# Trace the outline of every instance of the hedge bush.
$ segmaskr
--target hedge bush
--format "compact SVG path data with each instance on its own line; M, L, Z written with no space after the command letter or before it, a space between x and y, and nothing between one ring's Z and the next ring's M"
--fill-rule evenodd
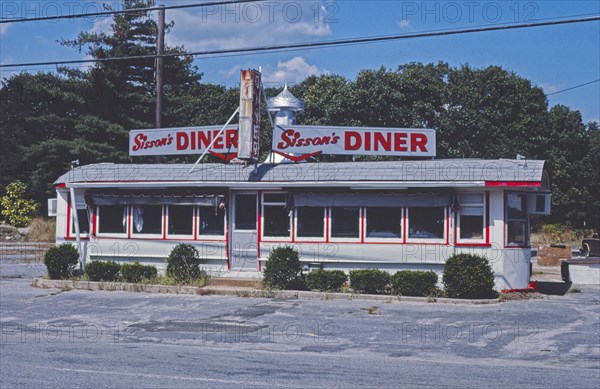
M76 248L72 244L66 243L59 245L50 247L46 253L44 258L44 262L47 268L50 279L65 279L71 277L79 261L79 255Z
M388 272L376 269L365 269L363 270L352 270L349 276L352 289L358 293L377 294L387 294L389 290L390 276Z
M407 296L428 296L433 291L438 280L438 277L436 273L432 271L416 271L404 270L397 272L391 276L391 284L393 293L398 295Z
M157 277L157 270L155 266L147 265L143 265L138 262L131 264L123 264L121 267L120 273L123 280L127 282L136 283L140 282L143 280L151 280Z
M269 256L265 266L263 280L267 287L278 289L293 289L302 288L303 284L303 280L300 274L301 270L301 266L298 252L292 246L282 246L274 249Z
M193 246L189 244L178 244L171 251L167 259L167 268L166 272L168 276L172 277L178 281L186 281L195 280L205 276L205 272L200 269L201 260L197 249Z
M121 265L112 261L94 261L87 264L85 268L85 273L91 281L105 281L110 282L118 280L119 273L121 269Z
M470 254L458 254L449 258L446 262L443 275L443 282L448 297L457 298L475 299L480 298L492 298L497 296L497 292L494 291L494 273L487 259L481 256Z
M306 277L306 284L309 289L323 291L339 291L347 280L347 276L342 270L329 270L318 269L310 271Z

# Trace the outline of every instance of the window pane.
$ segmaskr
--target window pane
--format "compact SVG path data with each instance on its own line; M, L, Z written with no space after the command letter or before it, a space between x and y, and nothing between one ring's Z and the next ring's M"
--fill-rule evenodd
M464 194L460 194L460 200L461 204L465 203L478 204L483 204L483 199L484 195L481 193L462 193Z
M461 206L460 209L460 215L463 216L483 216L483 207L473 207Z
M509 246L512 245L524 246L528 244L527 231L528 233L527 222L525 221L507 221L507 241Z
M268 205L264 205L264 235L271 237L290 237L290 221L289 212L286 211L284 206Z
M87 209L78 209L77 211L80 234L88 234L90 231L90 224ZM76 233L75 229L75 225L71 219L71 230L72 234Z
M133 216L133 232L137 234L162 234L162 205L142 205L132 207Z
M193 206L182 206L172 205L168 207L169 224L168 233L174 235L193 235Z
M212 206L204 206L199 208L199 226L198 235L218 235L220 236L224 235L224 209L219 209Z
M331 236L339 238L359 238L359 207L333 207L331 211Z
M372 207L367 209L366 218L367 218L366 233L366 237L395 238L401 238L401 208L383 207Z
M444 236L444 207L425 207L423 208L409 208L409 238L424 239L442 239Z
M324 237L324 207L299 207L297 210L297 237Z
M256 210L257 200L257 195L235 195L236 202L235 207L235 228L238 230L255 230L256 228L257 215Z
M269 194L264 194L264 201L265 203L270 202L285 203L286 199L286 194L284 193L277 193L275 194L271 193Z
M483 231L484 227L483 222L483 216L470 216L460 214L460 239L483 239Z
M520 219L522 220L527 218L526 213L526 196L523 194L508 193L507 198L507 213L508 219Z
M126 233L127 217L126 206L122 205L107 205L105 206L99 206L98 229L98 233Z

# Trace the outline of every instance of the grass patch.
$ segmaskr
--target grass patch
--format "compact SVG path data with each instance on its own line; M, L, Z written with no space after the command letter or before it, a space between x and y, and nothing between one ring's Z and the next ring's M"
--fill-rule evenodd
M569 291L569 293L581 293L581 289L576 287L572 288Z
M203 287L208 285L210 277L206 276L193 280L186 281L178 280L172 277L168 276L162 276L160 275L150 280L143 280L138 284L153 285L178 286L186 286Z
M55 242L56 238L56 221L54 218L50 219L45 219L40 217L32 220L28 227L31 229L27 234L26 239L27 241L38 242Z
M373 315L378 315L378 307L376 306L370 306L372 307L365 308L361 308L361 309L366 311L368 314Z

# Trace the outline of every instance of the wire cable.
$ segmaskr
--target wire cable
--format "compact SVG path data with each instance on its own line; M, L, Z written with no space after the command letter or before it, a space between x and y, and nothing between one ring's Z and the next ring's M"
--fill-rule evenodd
M571 90L575 89L592 84L600 81L600 79L596 79L598 80L595 80L581 84L568 88L554 92L550 93L547 93L546 96L549 96L557 94Z
M596 21L600 21L600 16L594 16L592 17L517 24L492 26L462 29L442 30L418 33L382 36L377 36L336 40L305 43L296 43L277 45L272 45L259 47L239 48L190 52L179 52L163 54L161 57L182 57L191 56L196 57L209 55L251 53L295 49L304 49L377 42L429 37L444 36L493 31L518 29L588 22ZM12 64L0 64L0 68L53 65L59 65L89 63L96 63L114 61L148 59L157 57L157 55L149 54L150 55L114 57L89 59L56 61L22 63Z

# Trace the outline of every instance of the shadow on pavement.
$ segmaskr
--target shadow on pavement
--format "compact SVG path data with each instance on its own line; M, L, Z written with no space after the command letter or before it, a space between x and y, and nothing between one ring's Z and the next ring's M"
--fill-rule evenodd
M551 295L565 295L570 288L572 284L571 282L547 281L538 281L536 287L536 291L542 294Z

